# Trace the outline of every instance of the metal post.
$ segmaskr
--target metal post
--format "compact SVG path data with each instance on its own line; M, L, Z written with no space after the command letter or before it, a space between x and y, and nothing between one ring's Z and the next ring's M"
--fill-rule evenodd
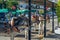
M44 37L46 37L46 0L44 0Z
M31 0L29 0L29 25L28 36L28 40L31 40Z
M54 33L54 2L52 2L52 33Z

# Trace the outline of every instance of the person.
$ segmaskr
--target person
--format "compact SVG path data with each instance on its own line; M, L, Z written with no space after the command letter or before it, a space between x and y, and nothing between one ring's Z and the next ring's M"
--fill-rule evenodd
M7 33L9 34L12 28L12 31L19 32L21 31L15 26L15 18L14 17L12 18L11 19L8 23L10 27L8 28L7 29Z
M42 28L43 24L44 18L41 14L39 18L40 22L40 25Z
M46 14L46 22L49 23L50 23L50 18L48 14Z
M20 31L16 26L15 22L17 19L17 13L15 12L16 10L17 7L13 5L12 7L12 11L10 12L14 12L16 13L14 14L12 13L12 17L10 22L8 23L11 25L11 29L16 32L20 32Z
M43 34L43 30L44 18L41 14L39 17L40 24L39 22L39 34Z
M12 18L11 23L10 22L12 29L13 30L17 32L20 32L20 30L16 27L14 21L15 23L15 18Z
M5 13L0 13L0 20L5 21Z
M36 21L37 25L38 25L40 21L39 20L39 14L37 14L36 17Z
M24 25L26 26L25 31L25 37L27 40L28 34L28 25Z
M36 16L34 15L33 14L31 19L34 24L36 21Z
M8 34L11 32L10 29L11 28L9 24L8 23L4 23L4 27L5 33L9 33Z

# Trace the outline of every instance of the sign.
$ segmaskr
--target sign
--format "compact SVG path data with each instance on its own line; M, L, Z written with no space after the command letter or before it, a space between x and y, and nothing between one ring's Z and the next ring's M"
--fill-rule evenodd
M4 12L8 12L8 9L0 9L0 13L2 12L6 13Z
M41 8L39 11L40 14L43 14L44 12L43 8L42 10Z

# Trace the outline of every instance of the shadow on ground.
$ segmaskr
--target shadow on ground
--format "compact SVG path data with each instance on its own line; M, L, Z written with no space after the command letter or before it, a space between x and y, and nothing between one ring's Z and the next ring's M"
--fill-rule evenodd
M56 34L52 35L49 35L44 38L56 38L60 39L60 35Z

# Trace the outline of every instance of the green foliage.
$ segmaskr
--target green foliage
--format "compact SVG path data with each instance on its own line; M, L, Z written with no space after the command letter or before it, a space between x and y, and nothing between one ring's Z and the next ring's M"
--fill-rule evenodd
M60 1L59 0L56 7L56 11L58 18L59 23L60 21Z
M58 19L60 23L60 16Z
M7 4L7 8L10 8L11 9L13 5L16 5L17 7L18 3L19 2L13 1L8 1Z
M57 6L56 8L57 16L60 17L60 6Z
M0 0L0 3L2 3L2 0Z
M12 6L11 2L7 2L7 8L11 8Z

